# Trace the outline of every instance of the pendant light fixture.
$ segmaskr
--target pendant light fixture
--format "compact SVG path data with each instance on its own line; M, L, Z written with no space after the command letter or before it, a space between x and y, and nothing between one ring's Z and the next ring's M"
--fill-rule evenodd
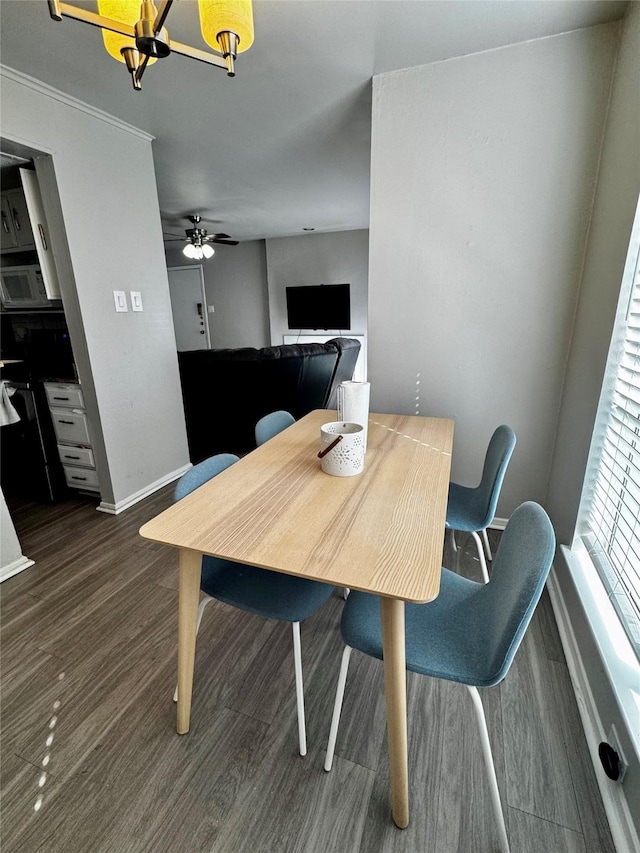
M204 41L218 53L213 53L170 40L168 32L164 25L174 0L161 0L158 9L151 0L99 0L97 13L57 0L48 0L50 16L60 22L64 16L102 28L105 48L110 55L127 66L135 90L140 90L142 77L147 66L173 52L225 69L228 76L235 77L235 61L237 54L246 51L253 43L253 17L251 0L198 0L201 31Z

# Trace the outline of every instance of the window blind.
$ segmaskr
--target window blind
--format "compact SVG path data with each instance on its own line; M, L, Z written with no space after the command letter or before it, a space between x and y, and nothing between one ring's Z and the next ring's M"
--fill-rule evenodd
M636 248L630 289L624 288L621 297L627 302L618 313L594 434L587 480L590 486L581 524L581 533L624 627L640 657L640 253Z

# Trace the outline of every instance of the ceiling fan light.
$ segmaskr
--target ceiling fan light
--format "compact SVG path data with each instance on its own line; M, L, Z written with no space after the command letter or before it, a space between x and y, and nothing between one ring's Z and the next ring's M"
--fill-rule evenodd
M141 10L140 0L98 0L98 11L101 16L135 27L140 18ZM122 48L131 48L136 49L136 43L134 39L103 29L102 33L105 49L113 58L120 62L125 63L125 59L121 53ZM152 3L142 4L151 7L154 17L157 12ZM148 64L152 64L157 60L150 58Z
M194 244L189 243L183 248L183 253L187 258L194 259L196 258L196 250Z
M193 255L194 259L201 260L203 257L203 252L202 247L198 245L193 247L194 254Z
M204 41L216 51L221 51L221 44L219 36L224 33L234 33L237 37L237 52L242 53L251 47L254 37L253 17L251 0L198 0L201 30Z
M214 255L215 251L210 245L206 244L205 243L202 247L202 252L205 258L208 259L210 258Z

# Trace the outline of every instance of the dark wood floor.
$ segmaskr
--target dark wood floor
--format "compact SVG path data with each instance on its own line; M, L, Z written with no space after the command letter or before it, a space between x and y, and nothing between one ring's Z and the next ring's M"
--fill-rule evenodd
M137 528L170 503L172 488L167 488L116 518L96 512L94 501L77 498L51 507L11 506L24 553L37 564L2 584L2 853L117 853L200 853L491 853L498 846L470 701L465 688L409 675L408 690L412 818L407 830L397 830L390 819L381 663L355 653L351 669L333 773L322 770L341 649L339 622L342 601L337 593L302 629L309 752L303 760L298 754L290 628L213 603L206 612L198 640L191 733L175 735L172 696L176 676L177 556L171 550L140 539ZM483 693L513 853L614 853L549 600L545 594L505 683ZM459 570L479 579L478 564L466 539Z

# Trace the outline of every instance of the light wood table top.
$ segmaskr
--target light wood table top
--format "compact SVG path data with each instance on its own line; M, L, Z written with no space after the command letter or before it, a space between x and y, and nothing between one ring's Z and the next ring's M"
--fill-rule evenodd
M350 477L335 477L322 472L317 454L320 447L320 425L336 418L333 410L315 410L143 526L141 536L168 545L411 602L428 602L438 595L454 424L446 419L371 413L364 473Z

